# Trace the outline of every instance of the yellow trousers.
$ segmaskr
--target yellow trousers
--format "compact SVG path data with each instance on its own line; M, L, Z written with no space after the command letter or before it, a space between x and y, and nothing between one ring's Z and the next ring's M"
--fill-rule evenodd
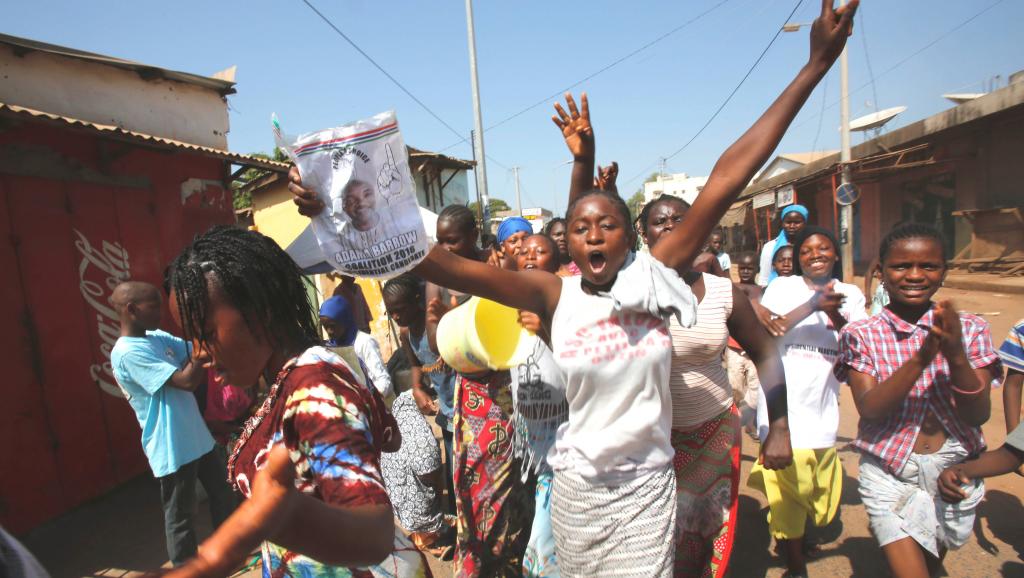
M836 514L841 496L843 470L835 448L820 449L793 449L793 463L784 470L766 470L760 463L755 463L748 479L748 486L764 493L769 501L769 531L775 539L795 539L804 536L806 520L810 517L815 525L820 527L828 524Z

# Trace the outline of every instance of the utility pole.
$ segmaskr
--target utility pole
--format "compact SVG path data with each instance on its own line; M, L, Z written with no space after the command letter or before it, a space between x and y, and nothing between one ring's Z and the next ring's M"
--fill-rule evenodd
M849 83L847 50L845 46L840 56L841 112L841 184L845 185L851 182L850 174L851 170L850 165L852 158L850 138ZM851 283L853 279L853 249L854 243L853 220L853 209L852 204L841 205L839 214L841 255L843 266L843 280ZM846 0L840 0L840 6L846 6Z
M476 182L482 210L482 226L485 232L490 232L489 198L487 189L486 162L484 143L484 133L481 109L477 68L472 0L466 0L467 28L472 94L474 113L475 137L473 141L474 153L477 164L475 168Z
M515 182L516 200L516 212L518 212L520 217L522 216L521 195L519 174L520 166L513 166L511 169L513 173Z

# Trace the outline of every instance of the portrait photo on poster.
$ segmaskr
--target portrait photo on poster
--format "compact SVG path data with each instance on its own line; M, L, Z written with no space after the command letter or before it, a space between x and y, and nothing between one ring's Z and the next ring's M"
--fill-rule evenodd
M283 149L299 169L303 183L320 195L327 209L312 219L312 227L325 258L336 269L352 276L386 279L410 270L424 258L429 247L408 162L408 154L393 110L335 128L317 131L292 138L284 135L275 117L274 133L277 146Z

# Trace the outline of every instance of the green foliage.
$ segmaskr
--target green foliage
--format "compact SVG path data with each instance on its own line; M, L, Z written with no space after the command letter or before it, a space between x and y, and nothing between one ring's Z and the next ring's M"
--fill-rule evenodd
M262 169L254 168L249 168L244 171L231 183L233 195L233 205L235 210L247 208L252 206L251 192L242 190L248 183L265 175L267 171ZM252 153L248 156L280 162L286 162L289 160L286 154L282 149L275 147L271 154L261 153Z
M493 197L489 199L488 206L489 213L492 217L499 211L504 211L511 210L511 208L504 200ZM468 208L477 216L479 206L478 202L474 201L468 205Z

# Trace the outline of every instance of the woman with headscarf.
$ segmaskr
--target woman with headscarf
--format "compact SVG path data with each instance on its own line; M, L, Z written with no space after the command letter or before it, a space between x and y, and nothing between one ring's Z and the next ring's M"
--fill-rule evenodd
M506 270L516 270L516 259L524 239L528 236L533 234L533 229L531 223L523 217L513 216L502 221L497 231L498 253L492 256L496 264Z
M772 261L776 248L792 243L792 239L806 226L809 216L807 208L802 205L795 204L782 208L780 217L782 225L781 233L774 239L769 241L763 246L760 257L760 273L758 277L758 283L765 288L773 278L772 273Z
M343 297L335 296L324 301L319 311L321 324L328 335L328 340L325 345L337 353L351 365L356 372L362 372L364 376L380 393L385 400L393 393L393 386L380 352L379 345L371 335L358 330L352 305Z

